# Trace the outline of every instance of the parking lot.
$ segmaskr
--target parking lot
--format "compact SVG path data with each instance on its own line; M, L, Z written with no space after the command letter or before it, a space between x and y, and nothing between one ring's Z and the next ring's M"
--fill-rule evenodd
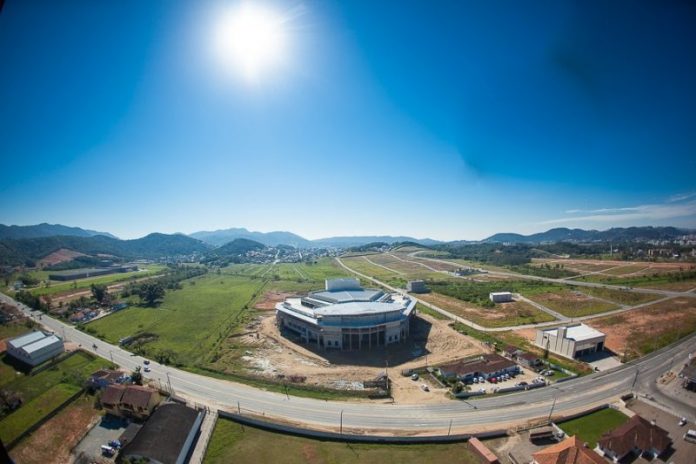
M125 419L121 419L109 415L105 415L100 422L89 431L74 450L75 455L78 456L82 453L88 456L107 458L106 456L102 456L101 449L101 445L107 445L110 441L118 439L125 429L128 423Z

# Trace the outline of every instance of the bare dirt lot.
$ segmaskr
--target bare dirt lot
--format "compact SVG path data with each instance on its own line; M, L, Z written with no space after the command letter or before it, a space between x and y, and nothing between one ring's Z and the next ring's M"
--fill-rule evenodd
M579 317L603 312L618 308L618 305L597 299L579 292L564 289L556 292L535 295L530 299L569 317Z
M254 309L266 311L274 310L277 303L283 302L287 298L296 296L295 294L286 292L274 291L269 291L264 294L254 305Z
M651 351L690 333L696 330L696 300L692 298L674 298L636 310L612 316L588 320L587 324L607 334L605 346L616 353L623 354L626 350L630 356L646 354Z
M663 263L655 262L625 261L608 260L556 259L551 260L543 259L533 259L534 265L552 264L551 265L559 264L563 265L565 269L583 274L595 272L604 275L616 277L627 277L678 272L681 270L687 270L693 267L694 263L674 262L667 262Z
M386 371L394 384L393 393L395 402L404 403L440 402L448 400L443 394L438 394L439 386L426 380L431 391L427 393L421 389L422 382L414 382L401 375L401 370L419 368L448 362L482 353L486 351L479 343L460 334L449 327L446 321L438 320L425 315L421 315L412 322L411 336L407 342L371 350L339 352L296 343L280 334L274 316L263 316L252 330L236 338L236 343L243 347L243 355L234 362L252 373L273 379L301 379L301 383L337 389L362 390L364 381L375 379ZM216 367L225 370L225 359L220 359Z
M59 464L71 462L70 455L71 450L79 441L93 423L101 417L99 412L93 406L95 397L87 396L82 396L54 417L41 426L38 430L18 444L10 453L15 462L28 464L35 463L49 464L54 463Z

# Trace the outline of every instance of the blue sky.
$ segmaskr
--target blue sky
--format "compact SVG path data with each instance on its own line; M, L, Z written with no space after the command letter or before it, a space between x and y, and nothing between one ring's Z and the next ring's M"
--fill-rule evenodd
M312 239L333 235L394 234L443 239L477 239L502 231L530 233L560 226L604 229L615 226L668 224L696 228L696 6L687 2L563 2L559 1L507 2L253 1L284 19L283 59L252 83L224 67L210 49L220 16L240 2L47 2L7 0L0 17L0 222L6 224L61 223L108 231L127 239L154 231L183 233L239 226L261 231L290 230Z

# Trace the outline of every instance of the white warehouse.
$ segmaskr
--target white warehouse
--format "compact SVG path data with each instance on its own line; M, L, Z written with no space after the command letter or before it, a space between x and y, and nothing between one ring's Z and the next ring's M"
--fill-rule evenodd
M489 299L494 303L498 303L509 302L513 301L513 296L511 292L491 292L489 295Z
M299 336L303 343L314 344L318 347L343 350L355 350L375 348L399 342L409 336L411 319L415 313L416 301L404 295L386 293L377 289L363 289L357 279L326 279L325 290L309 293L306 297L288 299L276 305L276 321L280 330L291 332Z
M64 351L64 347L63 340L56 335L39 331L33 331L11 340L7 344L7 353L16 359L31 366L36 366L60 354Z
M606 335L582 323L554 328L537 330L535 344L540 347L561 356L572 359L603 350Z

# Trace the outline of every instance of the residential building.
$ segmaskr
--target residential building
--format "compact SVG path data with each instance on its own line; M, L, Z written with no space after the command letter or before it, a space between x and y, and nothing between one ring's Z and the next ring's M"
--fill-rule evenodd
M494 303L500 303L509 302L513 301L513 296L511 292L491 292L489 295L490 300Z
M653 422L647 420L638 415L634 415L625 423L611 431L604 434L597 442L597 449L606 457L614 462L618 462L630 454L640 455L644 453L648 453L654 457L658 457L670 447L671 443L668 432L658 426Z
M538 356L532 353L527 352L517 353L516 358L517 362L524 367L534 370L538 369L543 366L543 360Z
M560 442L543 449L533 454L532 464L606 464L606 461L594 451L588 448L575 436L571 436Z
M415 314L416 301L408 296L396 293L390 294L377 289L363 289L357 279L346 278L326 280L324 291L313 292L301 298L290 298L276 305L276 320L281 331L297 336L302 343L313 344L319 347L344 350L355 350L375 348L400 342L409 336L411 319Z
M86 387L95 390L100 389L104 389L110 385L117 383L125 377L124 373L120 371L109 369L100 369L91 375L86 382Z
M696 357L690 360L689 364L686 364L682 370L679 375L682 380L682 387L688 390L696 391Z
M596 352L603 351L606 335L582 323L553 328L541 329L537 330L535 344L544 349L559 355L571 359L575 359Z
M447 378L455 378L466 383L473 381L474 377L482 377L486 379L500 376L506 374L515 375L520 372L519 366L513 361L496 354L486 354L473 359L459 361L441 366L439 369L442 375Z
M430 291L423 280L416 280L412 281L408 281L407 286L407 291L411 293L427 293Z
M129 385L111 384L105 388L100 400L102 405L107 412L113 415L138 419L144 419L150 416L161 400L161 398L158 391L149 387L134 385Z
M204 416L202 412L177 403L167 403L158 408L136 434L125 444L120 453L120 459L135 462L146 462L154 464L182 464L188 462Z
M16 359L30 366L36 366L46 361L59 355L64 352L64 344L61 338L53 334L40 331L33 331L11 340L7 344L7 353Z

